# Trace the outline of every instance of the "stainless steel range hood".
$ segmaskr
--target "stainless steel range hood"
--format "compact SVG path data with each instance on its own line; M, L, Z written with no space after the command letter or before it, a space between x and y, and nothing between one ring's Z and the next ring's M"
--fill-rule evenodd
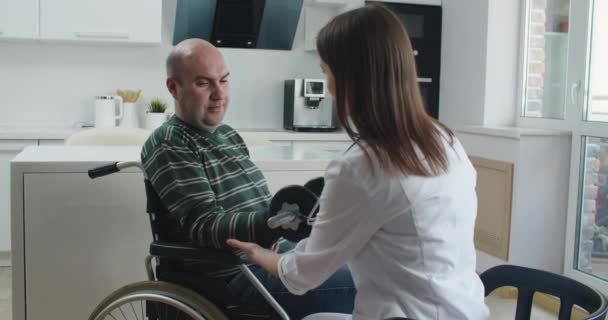
M299 19L302 9L303 0L178 0L177 4L173 45L187 38L201 38L209 41L220 47L252 48L265 49L291 50Z

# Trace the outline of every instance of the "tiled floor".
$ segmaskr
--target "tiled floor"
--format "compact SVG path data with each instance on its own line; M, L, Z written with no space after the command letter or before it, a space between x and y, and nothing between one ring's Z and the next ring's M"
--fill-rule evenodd
M0 320L11 320L11 269L7 267L0 267ZM490 296L485 300L490 309L492 314L490 318L493 320L511 320L514 318L515 308L515 300ZM534 308L533 310L531 319L540 320L557 319L557 316L548 313L538 308Z

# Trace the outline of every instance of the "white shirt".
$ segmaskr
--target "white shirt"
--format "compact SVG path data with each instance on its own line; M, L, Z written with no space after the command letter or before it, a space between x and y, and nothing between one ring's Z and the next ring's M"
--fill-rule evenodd
M281 256L279 263L279 277L288 290L294 294L301 294L320 285L345 263L349 265L357 291L352 320L377 320L392 317L406 317L418 319L488 319L489 312L484 302L484 288L476 272L476 254L473 241L477 204L475 188L476 173L458 140L454 138L454 148L444 142L449 162L448 172L439 176L428 177L396 175L390 176L380 169L377 159L372 155L373 175L361 148L356 146L329 164L325 176L325 185L320 201L320 209L310 237L298 243L294 251Z

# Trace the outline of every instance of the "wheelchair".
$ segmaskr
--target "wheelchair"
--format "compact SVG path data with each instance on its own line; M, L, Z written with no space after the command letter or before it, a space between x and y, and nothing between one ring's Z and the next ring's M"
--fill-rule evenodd
M130 284L116 290L99 303L90 316L89 320L147 319L152 320L181 319L201 320L254 319L290 319L288 315L250 270L244 260L234 254L220 250L208 248L202 249L187 242L177 243L171 240L176 239L177 228L170 228L176 224L168 219L167 212L149 181L145 180L147 207L153 237L145 263L148 280ZM185 260L237 266L268 303L268 306L245 306L240 304L238 300L230 291L225 282L219 279L207 277L200 273L190 274L180 271L180 263ZM118 162L89 170L89 177L93 179L133 167L143 169L140 162ZM202 286L213 292L213 298L201 291ZM316 315L314 319L327 319L320 315Z

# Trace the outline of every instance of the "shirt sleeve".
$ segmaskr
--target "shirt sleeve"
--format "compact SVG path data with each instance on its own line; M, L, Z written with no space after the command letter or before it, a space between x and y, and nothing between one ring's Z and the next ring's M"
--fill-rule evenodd
M160 141L149 155L142 157L145 173L164 204L171 214L175 216L192 241L202 247L225 248L227 239L234 238L243 241L254 242L266 247L270 246L278 237L266 225L266 221L269 215L268 209L264 212L247 211L243 212L225 212L223 208L217 204L215 196L202 163L200 154L185 144L172 143L165 141Z
M321 198L320 210L314 223L310 237L298 243L294 251L280 257L278 265L278 271L281 281L291 293L301 295L312 289L317 287L330 277L335 271L356 255L381 225L381 223L370 219L369 194L365 187L353 179L347 170L343 170L341 161L332 161L327 169L325 177L325 185Z

